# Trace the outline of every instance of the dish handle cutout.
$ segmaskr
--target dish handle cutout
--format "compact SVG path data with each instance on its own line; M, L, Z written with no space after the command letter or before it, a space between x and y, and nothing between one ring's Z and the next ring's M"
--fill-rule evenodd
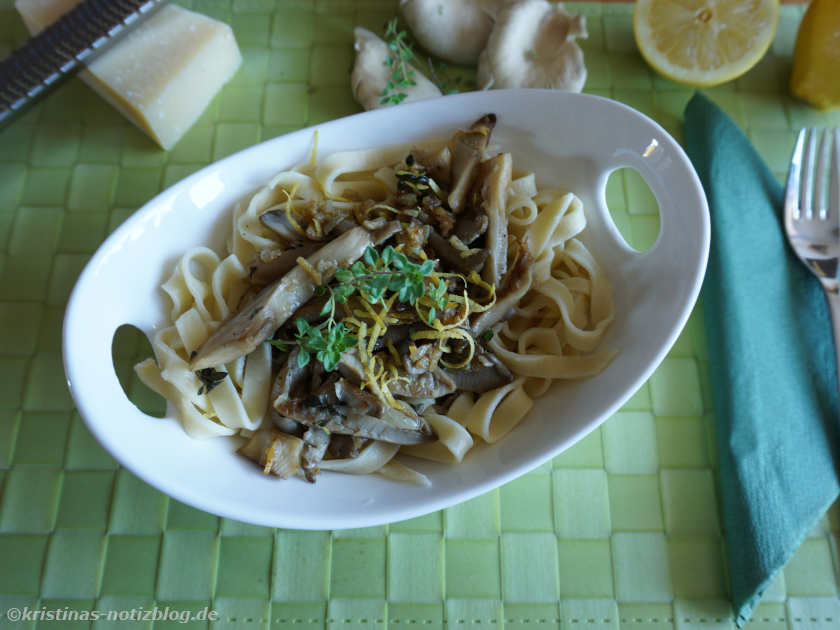
M614 224L627 246L637 252L648 252L658 237L660 229L659 205L655 195L639 172L631 167L617 168L608 175L605 192L605 203Z
M686 208L707 207L701 186L688 160L672 139L640 139L636 144L638 150L618 149L596 166L598 175L596 181L596 212L600 214L606 227L605 235L612 245L646 264L673 264L678 261L705 260L709 235L708 212L686 212ZM611 205L622 192L624 207L617 207L615 215L611 211Z

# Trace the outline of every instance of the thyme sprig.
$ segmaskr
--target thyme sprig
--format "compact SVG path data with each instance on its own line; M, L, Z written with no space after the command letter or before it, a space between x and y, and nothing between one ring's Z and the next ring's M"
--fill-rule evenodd
M442 280L435 284L431 282L427 283L426 279L432 272L435 264L433 260L427 260L420 264L411 262L403 253L397 251L391 246L386 246L381 254L371 247L367 248L361 260L356 262L348 269L340 269L334 274L338 284L335 288L329 287L330 294L327 305L332 301L344 304L357 290L369 304L385 303L385 292L396 293L396 300L414 306L419 299L428 296L435 304L437 308L444 309L446 304L446 284ZM436 315L435 307L430 307L429 322L433 321Z
M338 269L335 273L335 286L319 286L316 290L316 295L329 295L319 315L328 317L323 323L313 326L301 317L295 321L297 332L294 341L272 340L271 344L282 351L289 351L295 343L298 347L298 364L301 368L307 365L313 355L329 371L336 369L342 353L356 346L360 340L341 322L335 322L336 304L344 304L357 293L370 304L385 303L385 292L396 294L396 301L413 305L425 296L435 304L429 308L428 320L431 325L437 315L437 309L445 309L447 301L447 284L442 280L427 283L426 279L434 269L434 260L427 260L420 264L413 262L389 245L380 253L372 247L367 248L361 260L355 263L348 269Z
M384 62L391 70L391 75L382 93L380 104L385 105L394 105L402 103L408 95L400 90L416 85L414 78L414 72L410 65L410 61L414 58L414 52L410 44L407 40L408 34L403 30L398 30L398 22L396 17L386 23L386 42L390 52Z

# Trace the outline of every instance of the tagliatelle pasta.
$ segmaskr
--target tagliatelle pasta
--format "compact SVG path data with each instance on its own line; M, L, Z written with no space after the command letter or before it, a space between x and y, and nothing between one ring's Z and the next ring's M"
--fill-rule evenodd
M239 435L248 441L240 451L280 477L297 474L313 481L320 470L361 474L378 472L390 478L417 484L429 483L402 455L456 466L478 442L495 443L518 425L554 381L589 377L603 370L615 352L600 347L615 310L608 277L578 237L587 224L582 202L572 193L538 186L533 173L513 172L509 154L490 155L487 146L496 119L488 115L446 142L340 153L312 159L279 174L232 213L232 228L225 258L202 246L186 253L161 287L171 304L167 325L158 330L151 342L156 356L135 366L140 379L171 401L185 430L194 438Z

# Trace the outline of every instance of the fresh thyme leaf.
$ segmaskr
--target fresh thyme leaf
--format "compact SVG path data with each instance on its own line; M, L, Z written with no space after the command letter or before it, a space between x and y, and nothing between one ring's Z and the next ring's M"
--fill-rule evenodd
M363 258L365 263L370 266L374 266L376 262L374 256L376 251L373 247L369 247L365 250Z
M392 70L391 77L382 93L380 104L387 105L393 105L401 103L408 95L403 92L396 92L396 87L405 88L416 85L414 78L414 73L409 64L414 56L413 48L407 41L407 33L403 30L398 30L398 18L393 18L386 25L386 42L391 54L385 59L384 64Z
M358 345L359 341L352 329L335 320L335 303L343 304L356 293L370 304L385 303L386 292L392 292L400 302L415 305L423 296L428 296L434 304L429 310L428 319L430 325L447 304L447 285L443 278L427 282L426 278L434 271L435 260L428 260L418 264L412 261L389 245L380 252L371 247L367 248L362 257L349 268L335 270L333 286L325 285L319 288L319 294L329 294L319 314L327 319L313 326L300 317L294 322L297 332L294 342L300 350L297 359L299 367L304 367L313 358L320 362L326 371L334 371L340 362L342 353ZM272 344L281 349L288 349L291 343L273 339Z
M382 253L381 259L383 263L386 267L390 264L393 258L394 250L393 246L387 246Z
M334 307L334 296L331 296L325 303L319 314L322 316L326 316L331 312Z
M492 329L489 329L482 333L481 338L485 343L489 343L488 342L493 339L494 333Z
M291 343L282 340L274 339L273 340L269 340L269 344L275 347L282 352L286 352L290 351L291 347Z
M198 394L208 393L213 389L220 384L223 379L227 376L227 373L222 371L218 371L211 367L210 367L195 371L195 373L203 385L199 390Z

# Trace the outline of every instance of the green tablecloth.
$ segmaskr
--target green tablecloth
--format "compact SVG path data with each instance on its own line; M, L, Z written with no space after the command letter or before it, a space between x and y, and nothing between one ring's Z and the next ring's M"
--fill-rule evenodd
M161 189L213 160L254 143L300 127L357 112L348 87L353 24L378 29L396 12L396 2L369 0L193 0L181 4L230 22L244 54L244 66L181 143L169 153L162 152L78 81L72 81L0 135L0 626L60 627L62 622L10 621L14 609L69 614L87 611L170 611L213 609L214 627L383 628L490 627L669 630L732 628L715 486L715 468L706 348L699 309L661 367L622 411L572 449L517 481L462 505L407 522L363 530L308 533L254 527L199 512L158 493L122 469L93 440L73 408L61 366L60 329L64 304L80 269L108 232ZM706 92L744 128L773 170L782 179L798 127L840 125L840 113L823 114L790 100L785 89L793 42L802 8L785 7L776 40L767 58L740 80ZM654 76L639 56L633 42L630 5L569 4L588 16L590 37L584 44L589 74L586 91L620 100L655 118L681 140L681 112L693 91ZM807 539L757 609L751 627L763 630L840 628L837 537L840 532L840 510L836 505ZM637 247L649 246L659 229L655 203L640 180L627 172L610 180L608 200L621 229ZM0 56L27 37L9 0L0 0ZM130 389L150 405L130 371L138 340L127 338L117 346L117 364ZM94 627L123 626L125 622L98 620Z

